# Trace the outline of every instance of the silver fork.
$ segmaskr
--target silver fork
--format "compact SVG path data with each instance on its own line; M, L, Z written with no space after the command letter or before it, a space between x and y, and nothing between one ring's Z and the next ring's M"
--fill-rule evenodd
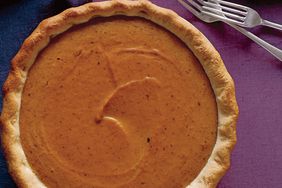
M245 6L230 2L221 0L198 0L199 3L203 5L202 7L204 12L209 15L226 21L230 23L238 25L242 27L246 27L250 28L253 27L260 25L271 27L280 30L282 30L282 25L262 19L258 13L258 12L253 9L246 6Z
M225 20L219 19L218 17L214 17L208 14L205 13L208 11L204 11L203 7L197 3L196 4L195 0L178 0L183 6L198 18L203 21L209 23L215 22L218 21L222 21L226 23L246 36L252 40L265 49L278 59L281 61L282 61L282 50L279 49L270 44L263 40L258 37L252 33L240 27L233 24L229 23ZM198 1L200 0L196 0Z

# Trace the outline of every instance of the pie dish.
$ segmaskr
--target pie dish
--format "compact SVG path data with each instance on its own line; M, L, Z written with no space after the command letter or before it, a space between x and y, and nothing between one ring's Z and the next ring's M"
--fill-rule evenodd
M215 187L230 165L230 154L236 141L236 123L238 112L233 81L227 71L219 54L205 37L192 25L172 11L157 6L145 0L136 1L122 0L116 0L96 3L91 3L75 8L68 9L60 14L42 21L32 34L26 39L19 51L12 61L12 67L3 89L4 94L3 109L1 116L2 126L2 142L10 173L19 187L187 187Z

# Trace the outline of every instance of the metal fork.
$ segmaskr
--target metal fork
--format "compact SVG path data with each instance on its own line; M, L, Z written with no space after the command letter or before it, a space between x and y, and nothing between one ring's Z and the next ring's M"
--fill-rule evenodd
M215 22L218 21L222 21L226 23L246 36L252 40L265 49L278 59L281 61L282 61L282 50L279 49L270 44L263 40L258 37L252 33L240 27L233 24L229 23L225 20L221 19L217 17L214 17L206 13L207 11L204 10L202 6L201 6L193 0L178 0L183 6L198 18L203 21L209 23Z
M258 13L258 12L251 8L245 6L230 2L221 0L198 0L198 2L202 5L203 11L204 12L209 15L226 21L230 23L238 25L242 27L247 27L249 28L254 27L260 25L271 27L280 30L282 30L282 25L262 19Z

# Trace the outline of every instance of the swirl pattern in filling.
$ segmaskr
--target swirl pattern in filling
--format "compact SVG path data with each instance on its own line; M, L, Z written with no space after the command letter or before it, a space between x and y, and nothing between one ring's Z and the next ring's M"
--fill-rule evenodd
M47 187L135 187L158 188L184 187L189 184L199 173L208 160L216 140L217 120L217 107L213 92L208 79L200 64L191 52L175 35L151 22L141 18L119 16L108 18L96 18L89 22L72 28L52 40L48 46L40 52L28 75L23 94L20 115L20 123L21 141L28 161L34 171Z

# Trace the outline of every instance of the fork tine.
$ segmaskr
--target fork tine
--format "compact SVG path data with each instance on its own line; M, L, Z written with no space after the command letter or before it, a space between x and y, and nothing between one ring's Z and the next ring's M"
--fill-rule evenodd
M242 22L237 21L233 19L228 18L224 16L220 15L219 14L208 11L204 11L206 10L203 11L201 12L209 16L217 18L220 20L223 20L233 24L242 24Z
M243 11L236 9L224 6L220 4L216 3L209 2L207 1L203 1L203 3L202 1L203 5L209 6L214 8L218 8L218 7L222 9L223 10L225 10L231 13L240 14L238 15L246 16L247 14L247 12L245 10ZM203 0L199 0L197 1L201 1Z
M179 4L180 3L187 9L192 13L199 18L200 18L200 14L199 11L203 9L200 7L201 8L197 10L191 6L184 0L178 0Z
M201 6L193 0L186 0L186 2L188 2L194 6L196 8L201 11L202 10L202 6Z
M226 5L230 7L237 8L237 9L247 11L249 8L245 6L234 3L228 2L229 1L217 0L208 0L210 1L224 5Z
M231 18L233 18L238 21L240 20L240 21L244 22L244 20L245 18L241 16L236 15L231 13L226 12L219 9L214 8L205 6L203 6L203 10L209 11L215 13L219 14L220 15L222 14Z

